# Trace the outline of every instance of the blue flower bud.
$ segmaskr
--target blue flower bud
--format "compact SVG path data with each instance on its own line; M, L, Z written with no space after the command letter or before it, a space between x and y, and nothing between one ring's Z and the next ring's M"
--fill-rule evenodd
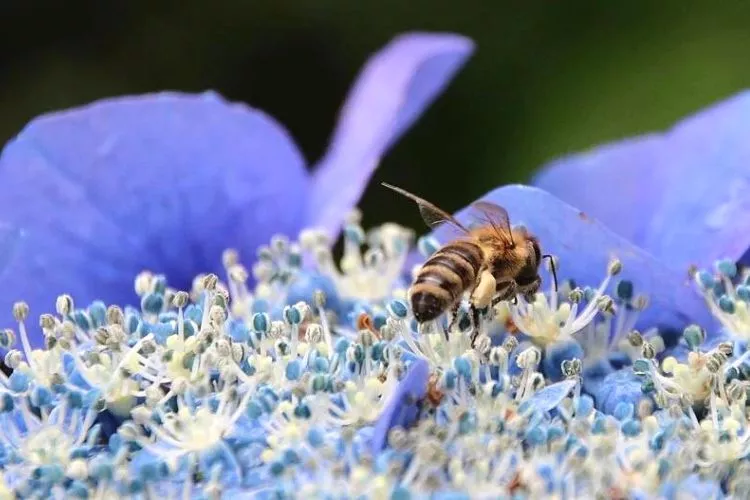
M335 352L340 355L345 355L349 347L350 343L348 339L342 337L337 340L334 347Z
M620 280L616 286L616 296L620 299L624 301L629 301L633 298L634 287L632 281L626 280Z
M576 417L586 417L591 414L594 408L594 400L588 395L582 395L578 400L575 412Z
M93 323L95 328L97 328L106 325L106 312L107 308L104 302L98 300L91 303L88 308L88 314L91 319Z
M164 298L162 294L156 293L148 293L142 297L141 302L141 309L145 312L151 314L158 314L163 309L164 303Z
M296 359L289 362L286 367L285 373L287 379L291 381L295 381L299 379L302 373L301 362L297 359Z
M276 477L280 476L284 471L285 467L283 463L279 461L274 461L270 466L270 470L269 468L271 475L272 475Z
M9 387L11 391L18 393L24 392L28 389L30 382L29 376L22 372L14 371L9 378Z
M621 426L621 430L623 434L630 437L634 437L640 434L641 430L641 425L639 421L633 419L625 420Z
M620 402L616 404L613 415L617 420L622 421L631 418L634 412L634 405L631 403L624 402Z
M302 316L298 308L291 306L286 306L283 310L283 316L286 322L293 325L297 325L301 323L302 320Z
M715 267L718 272L727 278L732 279L736 277L738 270L736 263L734 261L727 259L723 259L715 262Z
M396 299L391 301L388 306L388 311L394 316L398 318L402 319L406 317L408 313L408 307L405 301Z
M268 333L270 326L270 319L268 313L255 313L252 318L252 323L254 330L259 332Z
M286 466L293 465L297 464L301 462L301 460L298 454L295 450L291 449L285 449L282 455L282 460Z
M464 357L458 357L454 359L453 365L457 373L461 376L468 379L471 375L471 363Z
M317 357L314 361L314 367L315 371L323 373L328 372L329 368L329 362L327 358L321 357Z
M307 436L307 441L313 448L317 448L324 443L324 434L320 429L313 427L308 431Z
M743 284L744 285L739 285L736 289L736 293L739 298L743 301L746 302L750 302L750 286Z
M734 300L726 294L720 297L718 301L719 308L724 312L728 314L734 314L736 307Z
M691 324L684 329L683 333L683 337L689 348L693 350L697 349L700 345L704 342L706 333L699 325Z
M436 252L440 248L440 244L437 239L432 236L426 235L428 236L423 236L418 239L417 244L418 249L421 255L426 258L430 256Z
M714 288L715 282L714 278L708 271L702 270L697 273L697 280L700 286L704 289L708 290Z

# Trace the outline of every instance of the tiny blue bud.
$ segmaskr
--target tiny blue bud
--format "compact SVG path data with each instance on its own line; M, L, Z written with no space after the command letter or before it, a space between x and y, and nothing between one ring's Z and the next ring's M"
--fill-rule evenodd
M549 441L560 439L565 435L565 430L558 426L553 426L548 429L547 436Z
M716 270L721 274L731 279L735 278L738 271L736 263L734 261L727 259L723 259L716 262L715 265Z
M0 397L0 411L5 412L10 412L14 410L15 404L13 398L10 393L3 393Z
M694 350L698 348L705 340L705 332L699 325L691 324L684 329L683 333L683 337L690 348Z
M291 306L286 306L283 310L283 314L284 318L289 324L296 325L300 324L302 320L302 316L298 308Z
M99 300L92 302L88 308L88 313L95 327L100 327L106 324L106 312L107 308L104 302Z
M291 361L287 364L285 374L286 372L286 378L291 381L295 381L299 379L301 375L302 371L301 362L297 359Z
M649 447L654 451L658 451L662 449L664 445L665 439L665 435L663 431L657 431L654 435L649 441Z
M423 236L418 239L417 244L418 249L421 255L426 258L430 256L436 252L440 248L440 244L435 237L429 236Z
M278 477L279 476L284 472L285 468L284 464L282 462L276 461L271 464L270 469L270 473L274 476Z
M540 426L534 426L526 431L525 435L525 439L530 445L535 446L541 445L546 443L547 438L546 433Z
M444 389L451 390L455 389L458 376L457 372L452 369L447 369L444 373L442 378Z
M471 375L471 364L466 358L462 357L457 357L454 361L453 365L458 374L465 378L469 378Z
M388 309L391 314L396 317L402 319L406 317L408 313L408 308L406 302L397 299L391 301L388 306Z
M373 315L372 318L374 328L379 331L382 326L386 325L387 317L382 312L378 312Z
M15 341L15 336L11 330L7 330L3 329L4 330L0 330L0 348L7 349L11 348Z
M350 343L348 339L341 337L336 342L334 348L335 352L340 355L345 355L347 350L348 350Z
M21 393L26 391L29 387L30 381L29 377L24 373L18 371L14 371L9 378L9 386L10 390L17 393Z
M308 431L307 436L307 441L313 448L317 448L321 446L324 442L324 434L320 429L313 427Z
M286 466L297 464L301 461L299 456L295 450L291 449L286 449L283 453L283 461Z
M324 372L328 372L329 368L329 362L327 358L321 357L317 357L314 361L314 367L315 371L323 373Z
M746 302L750 302L750 286L743 284L744 285L739 285L736 289L736 293L739 298L743 301Z
M141 302L141 308L144 312L152 314L158 314L162 309L164 305L164 299L162 294L156 293L148 293L142 297Z
M706 290L711 289L715 286L715 281L712 275L708 271L702 270L697 273L697 280L700 286Z
M582 395L578 400L575 414L579 417L586 417L592 413L594 406L594 402L592 398L588 395Z
M621 425L621 430L625 435L630 437L634 437L640 434L641 430L641 425L639 421L632 419L628 419Z
M252 322L254 330L260 332L267 333L270 328L270 319L268 313L255 313L252 318Z
M618 298L624 301L628 301L632 299L633 295L634 287L632 281L626 280L620 280L616 286L616 294Z
M72 318L75 324L81 329L88 332L91 328L91 322L88 317L88 316L83 310L77 310L72 314Z
M255 401L250 401L247 406L246 411L246 415L252 420L259 418L264 413L263 409L259 403Z
M634 412L634 406L632 403L622 402L618 402L614 410L613 415L616 419L622 422L627 419L631 418Z
M303 403L301 403L296 406L294 410L294 414L297 418L304 419L309 419L311 416L311 411L308 405Z
M30 396L31 404L37 407L42 407L51 405L53 401L53 395L51 391L47 388L42 386L35 386L32 391Z
M736 307L733 299L725 294L720 297L718 303L720 309L724 312L728 314L734 314Z

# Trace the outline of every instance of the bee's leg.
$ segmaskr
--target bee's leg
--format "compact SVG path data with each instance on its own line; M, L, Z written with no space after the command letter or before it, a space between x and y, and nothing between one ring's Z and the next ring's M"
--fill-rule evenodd
M496 288L496 295L493 299L491 305L493 307L503 300L510 300L514 305L517 304L517 296L518 286L514 279L508 279L503 281L498 281Z
M473 329L471 340L471 346L473 349L480 330L480 311L472 304L470 304L470 312L472 321Z
M447 341L448 341L449 333L453 328L456 324L458 320L458 312L460 308L460 301L457 301L451 308L451 319L446 330L444 332Z

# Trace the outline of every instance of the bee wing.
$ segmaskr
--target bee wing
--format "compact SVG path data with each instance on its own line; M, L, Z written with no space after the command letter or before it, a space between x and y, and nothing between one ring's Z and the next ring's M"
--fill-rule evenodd
M412 200L417 203L422 218L429 228L433 229L445 222L462 233L469 233L468 229L454 218L454 217L428 201L409 192L403 189L383 182L382 185Z
M506 209L496 204L485 201L478 201L471 205L473 211L477 212L482 215L477 217L481 222L491 225L499 237L512 245L515 245L511 229L509 216Z

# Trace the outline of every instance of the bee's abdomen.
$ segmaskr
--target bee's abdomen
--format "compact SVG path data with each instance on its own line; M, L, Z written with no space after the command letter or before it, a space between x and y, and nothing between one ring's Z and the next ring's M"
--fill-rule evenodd
M442 248L428 259L418 274L411 288L411 297L412 309L418 322L429 321L436 318L459 299L464 291L473 285L483 260L482 250L476 245L467 241L457 241Z

